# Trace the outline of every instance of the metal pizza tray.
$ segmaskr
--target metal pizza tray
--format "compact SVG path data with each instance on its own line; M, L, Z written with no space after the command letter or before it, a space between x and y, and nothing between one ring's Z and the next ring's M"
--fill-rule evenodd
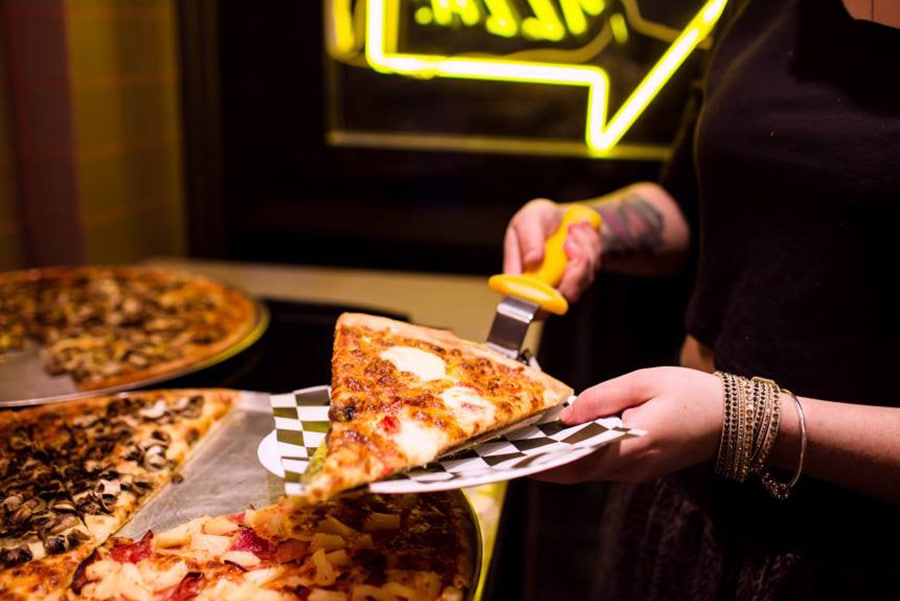
M179 470L180 482L172 482L142 507L117 534L139 539L147 530L159 532L204 515L212 516L243 511L251 506L260 507L273 503L284 495L284 481L264 468L256 454L260 441L274 429L274 422L268 393L240 391L240 399L208 437L203 440Z
M269 313L264 304L257 299L245 294L254 306L254 317L245 334L232 345L218 353L177 369L117 386L87 391L80 390L69 375L52 376L44 370L44 362L38 345L30 342L24 350L10 353L0 359L0 409L8 407L19 407L60 402L132 389L142 388L170 380L208 368L225 361L249 347L261 337L269 324Z

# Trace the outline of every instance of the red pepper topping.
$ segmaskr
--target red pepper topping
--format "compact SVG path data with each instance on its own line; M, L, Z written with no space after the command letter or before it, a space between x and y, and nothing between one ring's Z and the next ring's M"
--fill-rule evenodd
M399 432L400 426L399 420L396 417L388 415L381 420L380 425L386 434L395 434Z

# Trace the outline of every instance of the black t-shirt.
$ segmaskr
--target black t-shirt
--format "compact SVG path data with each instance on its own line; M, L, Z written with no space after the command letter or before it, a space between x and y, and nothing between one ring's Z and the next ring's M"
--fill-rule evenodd
M732 18L723 23L710 57L690 152L681 152L663 182L676 196L687 195L686 207L699 220L697 283L686 314L686 330L716 350L717 368L740 374L770 377L798 394L840 401L900 406L900 396L893 371L900 360L900 242L900 90L900 30L850 18L839 0L736 0L729 8ZM687 186L677 172L677 167L692 169L697 178Z

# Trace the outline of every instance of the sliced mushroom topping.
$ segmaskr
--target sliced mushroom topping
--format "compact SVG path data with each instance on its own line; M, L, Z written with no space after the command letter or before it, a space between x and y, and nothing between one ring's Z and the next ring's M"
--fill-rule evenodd
M152 405L142 408L139 412L140 415L146 419L151 420L156 420L164 416L167 409L165 401L161 399L159 399Z
M135 478L129 483L130 487L134 489L143 493L152 489L154 485L152 481L142 478Z
M137 367L145 367L150 364L150 360L144 355L140 353L134 352L130 352L125 355L125 360L129 363Z
M145 454L165 452L167 446L166 442L154 437L141 440L138 444L138 446Z
M153 471L157 471L164 468L168 465L168 460L163 452L148 452L144 457L142 463L143 466ZM161 447L152 447L152 449L161 449Z
M55 512L60 513L75 513L76 509L75 505L68 499L52 499L48 505L49 509Z
M31 560L33 558L33 554L27 545L23 545L15 547L0 549L0 563L7 567L10 567L24 563Z
M89 474L96 472L103 468L103 463L96 459L86 459L83 464L85 472Z
M44 546L48 554L60 554L70 549L68 537L63 535L48 536L44 542Z
M79 508L83 513L96 515L103 514L107 514L111 513L111 509L103 497L91 492L78 499Z
M0 505L6 513L11 513L17 510L22 504L24 500L22 494L12 494L3 499Z
M98 483L95 490L96 490L97 494L101 495L105 497L110 496L115 500L115 495L118 495L121 491L121 485L118 479L111 480L101 479Z
M29 526L36 532L40 532L49 531L50 526L54 523L57 518L57 516L46 510L44 513L37 515L33 515L30 520Z
M60 534L79 525L80 523L79 519L70 514L63 514L58 516L49 524L47 529L50 533L55 535Z
M125 453L124 458L129 461L140 462L142 455L142 451L135 445L128 449L127 453Z
M72 425L80 429L85 429L94 426L98 422L102 420L103 418L99 416L91 414L86 414L86 415L75 417L72 422Z
M202 396L196 395L184 396L177 399L173 406L173 410L179 414L189 417L198 417L201 413L203 404L203 400Z
M171 436L169 433L159 429L155 429L151 434L151 437L157 440L161 441L167 445L171 442Z
M98 361L94 364L93 374L101 374L104 376L113 376L122 372L124 368L123 364L117 361L110 360L108 361Z
M46 502L39 497L33 497L21 505L10 517L10 521L14 524L21 524L30 519L32 515L39 513L46 508Z

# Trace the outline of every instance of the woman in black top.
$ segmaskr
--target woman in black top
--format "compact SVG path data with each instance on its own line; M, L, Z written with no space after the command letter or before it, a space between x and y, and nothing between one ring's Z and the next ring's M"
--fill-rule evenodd
M681 367L649 367L585 389L562 418L573 423L620 412L626 426L646 429L649 435L625 441L542 477L555 482L614 480L605 506L596 599L900 599L900 378L900 295L895 276L900 270L900 85L900 28L852 18L841 0L733 0L717 34L705 76L674 154L658 183L640 183L587 202L605 218L599 236L587 226L571 226L565 248L571 259L559 288L572 301L579 297L598 269L648 275L693 268L697 277L685 319L687 337L681 351ZM518 272L541 261L544 238L558 225L563 206L540 198L525 205L511 220L505 239L505 272Z

